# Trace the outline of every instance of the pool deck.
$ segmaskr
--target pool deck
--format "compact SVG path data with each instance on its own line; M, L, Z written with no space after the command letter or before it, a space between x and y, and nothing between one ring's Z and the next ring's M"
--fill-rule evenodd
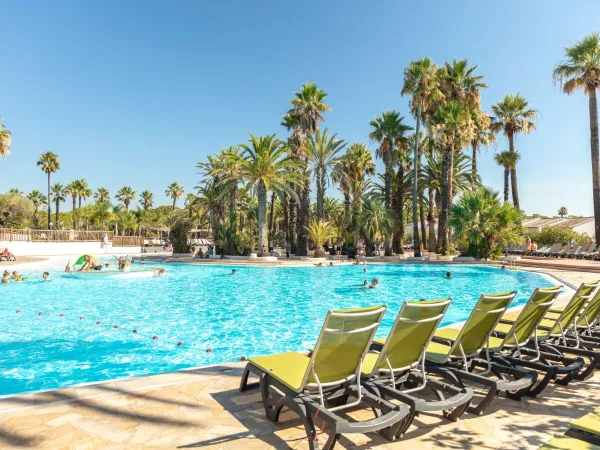
M242 394L237 391L244 362L239 362L179 372L107 382L0 399L0 448L97 449L196 448L219 449L307 449L308 442L299 420L290 412L283 413L279 424L273 424L265 418L258 390ZM402 440L391 442L374 433L344 435L337 448L354 449L421 449L442 448L535 449L557 433L564 433L572 420L584 415L600 405L600 370L590 380L572 383L568 386L550 385L539 398L516 401L498 396L483 416L478 417L466 414L456 423L447 422L438 414L421 414ZM572 285L578 285L581 281L594 279L594 274L552 270L543 270ZM369 418L371 413L365 410L355 410L348 413L356 418Z

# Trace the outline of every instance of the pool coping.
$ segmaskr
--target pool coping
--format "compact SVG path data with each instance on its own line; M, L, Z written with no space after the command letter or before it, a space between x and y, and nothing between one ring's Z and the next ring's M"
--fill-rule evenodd
M165 384L157 384L149 380L154 377L172 376L189 372L218 368L222 368L212 376L219 376L225 368L232 370L246 363L241 361L230 361L221 363L191 367L187 368L150 374L116 378L104 380L81 383L55 388L21 392L12 394L0 395L0 412L8 412L25 408L37 407L41 406L40 403L35 403L35 396L66 390L75 390L102 384L135 382L141 379L145 379L149 382L137 387L134 391L147 389L151 387L162 387L181 382L181 380ZM32 404L10 409L5 409L3 404L12 398L34 396ZM552 283L556 281L574 291L577 288L572 284L552 274L537 270L526 269L525 271L535 272L542 276ZM53 402L50 404L55 404L66 403L86 399L101 397L105 395L114 395L108 392L104 394L98 394L94 396L78 396L75 398ZM464 320L446 325L439 328L456 328L462 326L466 321ZM524 304L509 308L506 312L515 312L521 310L524 306ZM569 299L569 293L565 292L558 297L558 301ZM470 266L481 266L482 264L463 263L457 264L453 265ZM500 268L491 264L484 264L494 269L501 270ZM234 264L227 264L228 267Z

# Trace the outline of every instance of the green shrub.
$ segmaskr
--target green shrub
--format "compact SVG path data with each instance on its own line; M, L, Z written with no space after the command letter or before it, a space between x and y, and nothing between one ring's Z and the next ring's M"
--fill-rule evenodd
M174 253L190 253L190 248L188 234L192 227L192 223L186 218L179 218L171 228L168 237L170 243L172 244Z
M23 228L27 227L32 223L34 212L34 207L32 202L23 196L16 194L12 194L8 195L0 195L0 227L13 228Z
M558 243L565 245L569 243L572 239L579 244L588 245L593 243L593 239L589 236L578 233L563 227L555 226L545 228L540 232L530 232L529 237L538 244L538 247L542 245L550 245Z

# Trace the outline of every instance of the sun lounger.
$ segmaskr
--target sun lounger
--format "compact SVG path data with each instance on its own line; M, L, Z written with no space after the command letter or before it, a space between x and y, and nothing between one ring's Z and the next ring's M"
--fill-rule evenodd
M436 331L426 353L427 363L427 371L443 377L447 381L461 387L474 385L484 390L484 397L478 404L469 406L468 411L479 416L487 408L498 392L503 391L513 398L521 398L531 387L536 380L538 373L502 364L492 360L493 348L502 341L490 335L515 296L515 292L499 294L482 295L461 329L446 328ZM493 379L487 375L494 375L499 379ZM484 369L476 372L477 367Z
M562 245L555 251L551 254L551 257L558 258L562 257L563 254L568 251L571 247L569 244L565 244L567 245Z
M538 326L536 339L529 344L529 354L540 352L542 364L549 364L556 367L556 382L565 386L574 379L583 379L589 375L600 362L600 354L585 348L579 348L578 341L568 332L573 325L578 315L583 309L585 304L593 299L594 291L598 288L599 282L590 283L582 283L567 305L561 308L551 308L546 314ZM512 319L507 317L506 322L510 323ZM586 365L586 357L589 361ZM533 394L539 393L534 390Z
M557 297L561 293L562 286L555 286L548 288L536 289L520 312L508 314L500 320L493 333L495 337L504 339L495 355L494 359L513 366L536 370L545 374L526 394L531 397L537 396L557 374L557 365L548 363L547 357L541 352L537 343L538 328L539 324L548 312ZM573 361L567 358L562 358L559 362L564 365L574 364L571 370L575 374L581 369L582 361Z
M550 441L538 448L538 450L600 450L600 446L595 445L572 437L561 435L555 435Z
M361 367L386 309L386 305L374 307L340 311L329 311L313 351L309 355L293 352L250 358L242 375L240 391L244 391L256 385L247 383L251 373L259 377L259 385L266 414L269 420L276 422L284 405L300 416L306 432L311 450L318 449L318 438L315 421L330 425L329 436L323 448L331 450L342 433L364 433L394 428L410 414L409 408L404 404L396 405L372 394L361 386ZM380 415L373 419L355 422L344 416L336 415L337 410L361 406L380 411ZM349 396L355 397L356 401L346 402Z
M451 299L429 301L409 302L404 303L387 338L374 341L372 348L376 350L368 353L362 367L362 371L367 389L382 398L397 400L410 405L411 414L394 435L401 437L409 427L414 417L421 412L443 411L446 418L455 421L465 412L473 396L471 388L462 388L428 377L425 371L425 351L432 338L450 303ZM424 399L421 393L434 393L438 401Z
M572 422L569 430L564 434L568 437L578 439L592 445L600 446L600 407L592 412ZM577 446L572 448L578 448Z

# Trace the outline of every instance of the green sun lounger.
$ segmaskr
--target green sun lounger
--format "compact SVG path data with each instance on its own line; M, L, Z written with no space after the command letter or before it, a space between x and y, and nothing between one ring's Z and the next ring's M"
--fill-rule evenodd
M595 445L575 438L562 435L555 435L550 441L541 446L538 450L600 450L600 446Z
M397 400L410 405L411 413L395 433L396 438L402 436L410 426L415 416L421 412L443 411L448 419L455 421L465 412L473 396L471 388L462 388L428 377L425 371L425 351L451 302L450 298L438 300L411 302L404 302L387 338L375 340L362 366L362 373L365 380L365 386L376 395L386 399ZM428 401L419 395L425 391L434 394L439 401L432 400Z
M514 398L521 398L536 381L537 373L493 361L491 357L494 350L502 344L502 340L491 336L492 332L515 296L516 292L482 295L461 329L447 328L436 330L432 342L428 345L426 353L428 372L442 376L448 381L462 387L466 384L477 386L485 392L483 399L477 405L471 404L467 410L471 413L479 415L487 408L498 392L503 391ZM487 375L495 375L498 379L491 378Z
M600 446L600 408L599 408L572 422L569 430L565 434L566 436L580 440L592 445Z
M584 379L591 375L600 362L600 354L582 346L576 332L575 323L576 319L586 303L590 304L594 296L594 292L598 287L600 282L582 283L566 306L562 308L556 308L548 311L538 326L537 338L532 345L539 346L539 351L543 363L555 366L556 370L555 378L558 384L566 385L574 379ZM505 319L510 323L511 319Z
M493 359L512 366L535 370L544 373L543 377L527 391L526 395L533 397L537 396L556 376L557 366L547 363L538 346L538 326L550 309L563 288L559 285L548 288L539 288L535 290L523 308L517 313L505 314L494 330L493 336L503 340L495 351ZM580 368L581 364L579 363L571 369L576 373ZM563 363L571 364L572 360L562 359ZM505 318L505 316L514 316L511 318Z
M361 368L374 336L386 310L386 306L375 307L336 311L329 311L313 350L309 355L293 352L250 358L244 370L240 386L242 392L256 385L247 383L251 373L259 377L259 383L266 414L269 420L277 422L282 408L286 407L298 414L303 422L311 450L319 449L315 421L318 415L318 423L328 424L331 428L324 449L332 449L342 433L364 433L394 428L410 414L409 408L404 404L396 405L374 395L361 386ZM341 418L335 411L360 406L380 411L380 415L372 420L352 421L345 416ZM349 395L357 400L348 402Z

